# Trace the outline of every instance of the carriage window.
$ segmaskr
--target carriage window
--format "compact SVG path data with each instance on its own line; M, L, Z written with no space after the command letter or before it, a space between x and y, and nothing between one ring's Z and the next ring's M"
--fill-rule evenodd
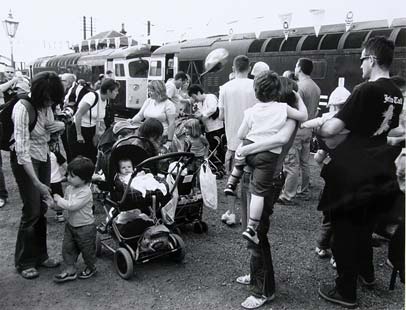
M396 47L406 47L406 28L402 28L399 32L396 39L395 44Z
M311 74L311 78L314 79L324 79L326 75L327 67L327 61L323 59L319 60L313 60L313 70Z
M337 49L338 45L338 43L343 33L338 33L334 34L327 34L323 39L320 48L320 50L333 50Z
M161 76L162 74L162 65L161 61L157 61L153 60L154 61L150 61L150 65L149 74L151 76Z
M125 76L124 69L124 64L115 64L115 75L116 77L120 77Z
M353 48L360 48L367 34L367 32L352 32L354 33L350 33L346 39L344 45L344 49Z
M287 37L289 38L282 43L281 51L296 51L296 47L298 42L301 37Z
M285 38L272 38L268 43L265 49L265 52L278 52L281 44L284 39Z
M315 35L309 35L305 40L302 45L302 50L316 50L318 49L318 45L322 37L320 34L317 38Z
M130 77L135 78L146 78L148 75L148 70L149 64L148 66L148 61L141 59L139 60L130 62L129 65L129 73Z
M249 53L259 53L261 50L261 48L265 40L266 39L262 39L258 40L254 40L249 47L248 52Z

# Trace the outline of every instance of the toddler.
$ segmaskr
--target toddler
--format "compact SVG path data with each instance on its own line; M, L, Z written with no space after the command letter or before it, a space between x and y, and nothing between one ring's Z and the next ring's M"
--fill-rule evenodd
M278 102L281 92L281 83L277 74L268 70L259 74L255 77L254 84L255 93L259 102L252 107L245 110L243 120L238 132L238 137L242 140L244 145L260 141L276 133L285 125L287 118L291 118L299 121L303 121L307 119L307 112L297 110L287 105L287 103ZM264 198L272 184L272 179L271 177L274 173L277 161L282 148L278 147L265 152L261 152L247 156L246 160L236 152L235 165L227 183L226 188L224 192L229 195L233 195L237 184L243 173L243 168L246 163L253 168L250 186L251 197L249 217L247 228L243 233L244 238L258 244L259 242L256 230L260 220L263 208ZM297 95L297 99L301 98Z
M188 171L196 172L200 167L203 162L205 157L208 155L209 143L205 136L203 136L200 121L197 119L193 118L186 121L184 125L186 135L185 142L185 147L184 149L195 154L195 156L192 162L188 167Z
M57 206L67 211L67 220L62 248L62 255L66 266L62 272L54 276L54 281L58 283L74 280L78 277L82 279L87 279L95 275L97 270L95 265L96 261L95 249L96 241L96 229L94 217L92 209L93 203L92 193L90 188L90 184L94 168L93 162L89 159L84 157L78 156L69 163L67 169L67 179L68 185L63 199L59 194L54 194L54 201ZM81 253L86 266L78 276L75 265L79 255Z
M350 92L342 86L338 86L331 94L328 102L329 112L322 114L322 116L305 122L300 126L303 128L318 128L322 126L326 121L334 117L337 112L342 108L350 94ZM343 141L344 141L349 132L347 129L343 129L340 133L332 137L324 138L321 144L321 148L315 153L314 157L317 163L322 164L327 164L331 160L328 154L328 150L334 149Z

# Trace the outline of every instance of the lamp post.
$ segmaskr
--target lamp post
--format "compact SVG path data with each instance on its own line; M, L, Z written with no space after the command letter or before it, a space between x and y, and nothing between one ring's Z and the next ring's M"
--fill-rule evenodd
M11 51L11 65L14 69L15 67L15 66L13 54L13 40L15 36L19 23L18 21L17 21L13 18L11 10L10 9L8 16L5 20L2 21L3 25L4 28L6 33L9 38Z

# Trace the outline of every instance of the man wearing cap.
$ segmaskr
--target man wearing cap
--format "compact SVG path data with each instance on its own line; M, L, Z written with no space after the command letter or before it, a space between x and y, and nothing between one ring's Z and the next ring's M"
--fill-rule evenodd
M226 172L231 173L233 166L233 161L236 150L241 141L237 136L237 133L242 121L244 112L247 108L252 107L257 101L254 91L252 79L248 79L249 69L249 59L244 55L240 55L234 58L233 65L234 79L229 81L220 87L219 104L219 119L224 120L227 143L227 152L225 158ZM230 209L220 218L228 225L233 225L236 223L235 208L235 196L228 196L228 205Z
M312 135L312 130L307 128L302 128L298 130L294 143L285 160L284 167L284 171L286 175L285 185L279 198L278 202L282 204L293 204L293 200L298 191L299 181L299 176L301 173L301 188L299 194L308 195L310 179L310 170L309 166L310 156L310 143ZM295 75L298 79L298 92L302 99L308 111L308 120L315 118L320 98L320 89L310 76L313 70L313 64L312 60L305 58L300 58L297 63L295 69Z

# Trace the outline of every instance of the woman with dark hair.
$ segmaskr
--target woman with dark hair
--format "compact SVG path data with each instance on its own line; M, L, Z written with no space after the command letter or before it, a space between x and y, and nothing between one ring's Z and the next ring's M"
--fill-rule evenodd
M15 104L12 114L12 119L14 126L13 141L15 141L11 148L10 158L12 170L17 183L23 204L22 215L16 243L15 258L15 266L24 278L31 279L39 275L37 267L43 267L50 268L57 267L59 263L48 257L46 241L47 225L45 214L47 210L47 203L53 201L50 192L50 161L48 144L51 133L63 130L65 124L54 120L54 115L51 106L55 103L63 102L64 89L59 77L55 72L41 72L34 77L32 82L30 103L20 100ZM31 128L32 124L33 114L35 114L35 126Z

